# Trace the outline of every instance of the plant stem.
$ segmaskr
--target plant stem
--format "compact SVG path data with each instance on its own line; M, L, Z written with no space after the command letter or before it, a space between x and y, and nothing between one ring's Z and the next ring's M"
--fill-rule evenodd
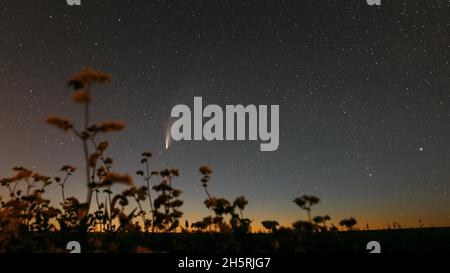
M89 213L89 210L91 202L93 190L91 186L90 185L90 175L89 156L89 152L88 148L87 139L86 140L83 136L83 147L85 159L86 167L86 181L88 189L87 196L87 202L86 200L87 206L87 210ZM89 127L89 107L90 103L86 102L84 106L84 130L87 134L87 130ZM86 90L86 92L90 93L90 86L88 86Z
M65 202L65 195L64 188L65 184L67 181L70 174L71 173L67 172L65 177L62 183L60 184L61 186L63 201L64 204Z
M113 207L112 209L111 193L111 186L108 186L108 194L109 208L110 212L109 215L108 219L109 217L109 224L111 230L112 227L112 211Z
M89 158L89 154L88 149L87 142L84 138L83 140L83 147L85 160L86 176L86 184L88 188L87 197L86 204L87 202L88 208L87 206L88 211L89 211L92 195L92 189L90 185L90 173Z
M61 193L62 191L63 205L65 203L65 199L64 186L65 185L61 184Z
M145 225L146 219L144 214L141 213L144 212L142 208L142 206L139 200L140 199L135 198L136 201L140 210L141 217L144 225L144 229L145 227Z
M148 161L147 160L145 161L146 165L146 169L147 175L145 179L146 180L147 188L147 192L149 197L149 201L151 210L152 218L152 233L154 233L154 232L155 212L151 195L150 186L150 181L152 176L150 173Z

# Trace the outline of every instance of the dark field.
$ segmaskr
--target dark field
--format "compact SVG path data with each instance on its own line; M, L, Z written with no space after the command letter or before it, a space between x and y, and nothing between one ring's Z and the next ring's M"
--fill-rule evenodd
M129 233L89 233L82 235L76 233L64 234L59 232L49 233L25 233L2 239L2 251L9 252L67 252L66 243L73 240L81 242L81 253L110 252L130 253L134 252L205 253L211 254L216 253L329 253L368 253L366 246L369 241L378 241L381 246L381 253L450 253L450 228L416 228L414 229L401 229L361 231L300 233L292 230L280 230L274 233L250 233L246 234L220 233L161 233L157 234Z

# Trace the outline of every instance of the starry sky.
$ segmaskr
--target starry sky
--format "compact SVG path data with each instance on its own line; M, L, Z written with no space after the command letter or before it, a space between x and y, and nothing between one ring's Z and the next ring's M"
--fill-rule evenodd
M303 194L314 194L323 201L313 209L313 215L329 214L335 222L353 215L363 227L367 222L372 229L396 222L406 227L419 225L419 218L425 226L450 226L450 94L449 90L450 64L450 5L448 1L383 1L380 7L368 6L364 0L256 1L143 1L82 0L81 7L69 6L62 0L3 0L0 6L0 177L11 176L11 167L22 165L48 175L58 175L61 165L70 164L80 168L67 185L67 191L83 200L85 195L81 144L79 140L44 123L46 116L59 115L72 118L76 124L81 124L82 109L70 100L72 92L65 85L68 77L86 65L113 74L113 84L95 87L92 113L94 120L112 119L126 122L126 131L105 136L111 143L110 155L116 159L115 171L133 174L140 168L140 153L145 150L152 151L151 167L156 170L168 167L180 169L181 175L174 183L183 193L185 219L196 221L209 214L202 202L206 198L201 188L199 166L209 163L214 169L210 190L214 194L232 199L244 194L250 201L244 214L258 224L261 220L274 219L286 225L306 216L291 200ZM164 139L171 108L177 104L193 105L193 96L202 96L204 104L280 105L280 146L276 152L259 152L259 141L176 141L165 151ZM48 193L54 204L60 202L59 189L55 184ZM145 184L135 176L135 185Z

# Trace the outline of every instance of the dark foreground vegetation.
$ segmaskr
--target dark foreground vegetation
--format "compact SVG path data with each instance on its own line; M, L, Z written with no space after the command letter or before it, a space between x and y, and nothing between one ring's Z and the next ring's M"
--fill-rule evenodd
M7 239L2 238L2 252L49 252L62 253L67 252L66 247L67 241L76 240L80 242L83 253L114 253L118 252L125 253L206 253L210 254L217 253L277 253L281 254L296 253L352 253L357 254L370 252L366 248L367 242L375 240L379 242L383 253L450 253L450 228L417 228L415 229L401 229L362 231L299 233L293 230L283 229L273 233L253 233L245 234L221 233L161 233L155 234L133 233L71 233L53 232L49 233L29 232L18 233L14 236Z

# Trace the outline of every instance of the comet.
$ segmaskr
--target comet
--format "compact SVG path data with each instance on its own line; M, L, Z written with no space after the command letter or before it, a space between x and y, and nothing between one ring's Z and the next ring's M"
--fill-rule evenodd
M169 133L166 133L165 142L165 149L168 150L171 144L171 138Z
M173 123L173 120L169 120L168 124L166 128L165 139L165 147L166 151L167 151L172 143L171 131L171 127Z

